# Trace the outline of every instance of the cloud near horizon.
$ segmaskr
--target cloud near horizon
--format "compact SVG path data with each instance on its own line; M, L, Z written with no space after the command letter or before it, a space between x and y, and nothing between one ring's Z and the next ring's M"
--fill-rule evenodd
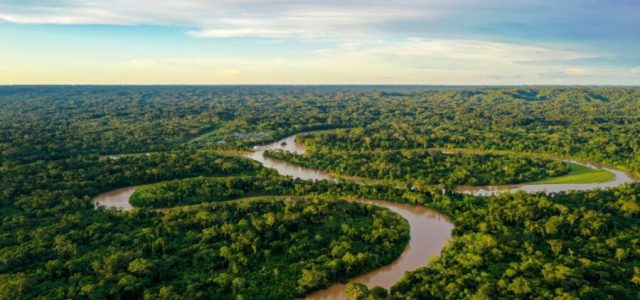
M8 0L0 5L0 34L6 34L11 45L0 52L4 57L15 57L14 61L0 59L0 69L17 76L0 75L0 83L53 82L57 81L108 83L152 83L156 82L193 83L408 83L461 84L594 84L638 84L637 67L640 63L640 38L636 32L640 25L640 3L624 0L612 2L589 0L569 0L559 3L537 0L510 1L504 0L473 1L469 0L407 1L304 1L225 0L219 1L189 0L180 1L70 0ZM28 65L35 46L47 46L48 39L66 38L55 47L56 51L42 56L50 65ZM65 74L52 77L65 61L71 70ZM177 73L166 74L167 68Z

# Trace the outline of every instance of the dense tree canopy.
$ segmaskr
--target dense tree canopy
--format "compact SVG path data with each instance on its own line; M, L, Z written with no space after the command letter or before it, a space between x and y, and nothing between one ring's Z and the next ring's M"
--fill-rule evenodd
M439 88L349 87L0 87L0 160L29 160L67 157L79 154L109 154L127 152L142 152L168 149L208 132L189 144L217 148L247 148L258 142L308 130L341 127L355 128L344 135L322 135L321 139L338 139L331 143L350 150L377 148L392 149L446 147L466 147L556 154L610 163L631 170L640 172L640 88L471 88L463 89Z
M115 159L102 159L96 156L86 156L50 161L41 161L25 164L16 164L8 162L2 165L0 178L3 188L0 195L0 203L15 205L26 211L36 211L57 206L63 195L76 197L93 196L100 192L119 187L150 183L171 179L199 176L223 176L244 174L248 175L261 174L274 174L273 170L264 169L256 162L234 156L223 155L211 152L189 152L180 151L159 153L147 155L125 156ZM37 199L41 197L46 197L41 201ZM55 196L50 195L57 192Z
M172 211L165 215L145 210L128 213L94 208L88 196L116 187L161 181L157 186L174 188L176 183L184 182L195 191L176 190L180 193L199 191L204 202L233 198L227 189L207 190L212 187L234 183L262 188L265 194L286 194L287 189L303 194L314 192L319 193L348 194L359 186L330 183L316 184L283 178L247 159L208 152L171 152L146 155L124 156L117 159L103 159L93 156L49 162L39 162L15 166L2 175L2 185L7 188L0 215L2 219L0 241L0 297L5 298L30 298L34 297L59 298L149 298L186 296L190 298L231 298L235 295L246 295L254 298L293 297L387 263L401 252L408 238L408 226L405 220L388 210L356 203L334 201L335 197L288 199L273 198L225 204L208 204L197 208ZM218 177L201 177L165 182L161 180L190 177L197 175L222 176ZM246 175L239 177L227 177L233 173Z
M358 299L462 299L562 298L567 299L640 299L640 183L603 190L546 195L521 193L486 197L443 193L429 185L412 185L414 180L426 183L471 184L526 181L566 172L566 165L541 159L523 158L522 152L595 160L640 173L640 89L608 87L470 88L396 87L0 87L0 299L93 299L261 298L289 299L380 266L397 257L408 240L407 222L388 210L338 199L371 198L428 206L450 216L455 224L452 240L436 258L423 268L410 272L390 290L349 284L348 295ZM270 155L338 173L394 180L393 184L293 180L238 155L259 143L311 130L323 130L301 135L309 154L302 157L274 151ZM103 191L142 184L132 199L139 209L128 212L93 207L92 198ZM443 154L432 149L462 148L500 150L506 155ZM164 214L149 208L184 206Z
M640 294L639 270L640 260L640 185L636 184L605 191L560 193L551 197L521 193L487 197L467 197L456 200L456 204L436 204L442 210L456 216L456 234L453 240L443 251L441 256L422 269L412 272L391 289L394 298L456 298L501 299L528 298L601 299L611 297L615 299L636 299Z
M288 161L302 166L335 172L342 175L355 176L366 178L400 180L422 184L469 185L490 185L529 182L552 176L560 176L568 173L570 169L568 164L552 160L531 158L512 155L471 154L457 153L446 154L439 151L414 151L410 150L370 151L337 151L330 148L323 148L322 150L308 151L303 155L280 150L272 150L265 152L266 156Z

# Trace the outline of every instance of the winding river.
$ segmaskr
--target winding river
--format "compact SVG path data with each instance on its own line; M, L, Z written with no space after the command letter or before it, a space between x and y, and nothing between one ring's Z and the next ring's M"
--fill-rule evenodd
M461 186L456 188L456 192L483 196L506 192L510 192L523 191L528 193L543 192L550 194L568 191L584 191L596 189L601 189L615 187L627 183L631 183L636 181L632 176L622 171L614 169L598 164L566 159L559 159L559 160L584 166L594 169L603 169L613 174L615 178L611 181L600 183L584 183L542 184L530 184L508 185L480 186Z
M351 281L362 283L370 287L380 286L388 289L403 276L406 271L414 270L425 265L430 258L439 255L446 242L450 239L453 226L452 222L445 216L431 209L421 206L374 200L355 200L364 203L371 204L387 208L399 214L409 222L410 228L410 241L400 256L390 264L370 272L351 279ZM267 145L256 146L253 151L246 156L261 163L266 167L274 168L281 174L307 180L320 180L324 179L333 180L328 173L295 165L275 159L263 156L265 150L280 149L300 154L305 153L305 147L301 144L296 143L294 135ZM306 299L345 299L345 285L338 283L308 295Z
M439 255L446 242L450 239L453 226L452 222L445 216L433 210L420 206L373 200L353 200L359 202L371 204L390 209L408 220L410 227L410 241L400 256L388 265L351 279L351 281L363 283L370 287L379 286L389 288L402 277L404 273L425 266L430 258ZM543 191L549 193L571 190L588 190L598 188L612 187L634 181L632 177L623 172L600 166L571 161L594 168L603 168L613 173L616 177L613 181L595 184L555 184L533 185L511 185L476 187L460 187L455 191L477 195L485 195L518 190L529 192ZM267 145L256 146L253 151L244 156L255 160L267 167L276 169L280 174L307 180L333 179L328 173L295 165L282 161L262 156L265 150L276 149L281 149L301 154L305 151L304 146L295 142L293 135ZM133 209L128 200L137 187L128 187L111 191L98 196L93 200L96 206L114 207L125 210ZM334 284L327 288L308 295L306 299L344 299L345 284Z

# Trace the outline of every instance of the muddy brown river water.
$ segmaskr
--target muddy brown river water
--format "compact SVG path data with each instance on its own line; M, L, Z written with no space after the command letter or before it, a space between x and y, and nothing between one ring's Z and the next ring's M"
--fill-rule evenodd
M351 200L387 208L399 214L409 222L410 228L410 241L400 256L390 264L362 275L352 278L351 281L363 283L370 287L379 286L389 288L402 277L404 273L425 266L430 258L439 255L445 244L451 237L453 225L448 217L426 207L413 205L374 200ZM264 150L281 149L301 154L305 151L304 146L296 143L293 135L267 145L257 146L246 157L256 160L267 167L276 169L280 174L307 180L319 180L326 179L333 180L327 173L313 169L305 168L285 162L263 156ZM627 174L618 170L606 169L615 175L615 179L611 182L595 184L558 184L536 185L513 185L478 187L462 187L457 189L458 192L485 195L503 192L522 190L528 192L535 192L542 191L550 193L571 190L588 190L596 188L614 187L625 183L635 181ZM96 206L114 207L125 210L134 209L128 202L136 187L128 187L111 191L98 196L93 200ZM336 284L310 294L305 298L326 300L333 299L344 299L345 284ZM586 164L590 167L599 168L603 167ZM585 164L573 161L574 163Z
M456 192L483 196L506 192L524 191L528 193L543 192L548 193L546 194L568 191L584 191L596 189L601 189L615 187L627 183L635 182L635 179L630 175L622 171L606 167L606 166L572 160L568 160L562 159L562 161L573 163L595 169L602 169L606 170L614 175L614 179L608 182L598 183L573 184L569 183L563 184L532 184L510 185L482 186L461 186L456 189Z

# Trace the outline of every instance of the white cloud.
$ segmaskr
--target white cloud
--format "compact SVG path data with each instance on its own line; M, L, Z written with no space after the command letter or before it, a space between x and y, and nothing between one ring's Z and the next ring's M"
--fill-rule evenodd
M582 52L523 45L472 40L432 39L427 40L416 38L411 38L403 42L379 42L375 44L364 44L354 47L352 43L347 47L343 47L335 49L326 49L317 52L320 56L338 58L344 60L365 62L370 61L375 61L419 69L472 69L499 72L501 67L512 66L519 66L519 68L535 68L535 65L529 66L524 62L543 56L555 61L569 61L578 59L598 57L595 53ZM586 71L580 67L566 69L573 75L577 75Z
M110 24L125 25L146 24L180 26L191 36L199 38L229 38L240 37L283 38L291 37L312 40L318 38L332 38L331 43L345 41L340 47L309 51L315 44L291 50L296 58L282 58L275 50L263 55L258 48L253 53L234 53L231 49L211 54L216 58L198 57L166 58L167 51L155 57L133 59L123 53L116 58L127 61L114 67L91 62L86 68L86 74L99 74L91 66L99 70L108 69L103 74L124 74L113 79L140 83L169 82L182 83L431 83L437 84L530 83L570 83L595 77L614 80L622 74L630 78L640 73L640 68L582 67L578 61L598 58L604 54L581 51L566 50L564 46L534 46L522 44L489 42L462 38L463 32L455 38L418 38L402 39L411 32L416 35L428 36L425 24L419 22L446 20L442 26L447 28L452 23L469 21L461 18L459 12L474 11L486 12L505 4L511 9L517 6L554 5L535 0L523 0L516 3L506 0L444 0L434 1L412 0L340 0L314 1L302 0L280 1L254 0L183 0L179 1L159 0L5 0L0 3L0 21L29 24ZM42 71L23 74L27 79L34 74L47 73ZM508 14L510 18L521 18L522 14ZM452 37L443 29L441 37ZM199 51L190 51L191 55L204 55ZM491 19L491 23L505 20ZM4 77L13 76L10 71Z
M202 37L224 38L229 37L295 37L308 38L350 36L363 36L370 35L381 31L375 27L390 22L405 20L414 20L432 17L429 13L409 8L374 7L342 7L338 8L315 6L289 7L282 11L266 15L262 14L255 14L248 16L237 16L206 20L200 24L201 29L188 32L193 36Z
M121 15L105 10L92 9L88 8L70 9L39 8L30 13L5 13L0 11L0 21L23 24L59 24L63 25L84 24L108 24L121 25L130 24L133 20Z
M220 38L243 37L261 37L270 38L285 37L291 34L291 32L286 32L278 30L269 29L249 28L239 28L235 29L209 29L194 31L189 31L188 34L196 37L207 38Z
M526 82L530 84L553 83L567 84L578 83L594 71L579 67L559 68L553 65L533 65L521 62L543 55L550 57L555 61L569 60L596 55L591 53L573 52L555 49L471 40L446 40L442 39L426 40L413 38L400 42L390 42L378 41L354 43L347 43L339 47L316 51L313 55L296 59L268 58L243 59L195 57L156 59L141 59L131 60L122 65L123 71L128 74L137 74L142 78L150 78L159 74L165 74L161 82L170 82L185 77L190 78L193 83L373 83L458 84L480 84L497 83L510 84ZM602 76L614 75L616 70L606 70Z
M110 0L80 1L76 0L58 1L53 4L37 0L26 3L8 4L0 4L0 21L27 24L99 24L132 25L142 24L171 25L198 28L190 33L198 37L294 36L331 35L367 29L386 22L425 19L435 15L436 10L434 4L430 7L415 1L404 1L401 5L378 0L365 3L358 1L335 2L297 1L232 0L211 1L199 0L165 1L138 0L134 1Z
M352 35L365 35L372 37L387 32L402 34L406 32L441 32L451 28L457 28L456 24L473 31L503 23L544 24L556 20L561 16L580 24L584 21L593 21L593 13L606 16L606 19L637 20L633 12L637 5L631 2L613 5L597 4L596 0L588 0L593 5L581 5L585 0L552 1L534 0L511 1L507 0L366 0L293 0L287 1L275 0L28 0L2 0L0 4L0 21L27 24L104 24L127 25L171 25L191 29L190 34L201 37L274 37L291 36L314 37ZM430 21L445 21L426 24ZM429 30L434 24L436 29ZM628 26L636 23L624 23Z
M385 24L404 22L434 20L446 17L460 10L464 10L478 5L476 1L466 0L432 1L404 0L373 0L365 1L355 0L339 1L335 0L323 1L298 0L288 1L246 0L182 0L178 1L160 0L59 0L34 0L26 2L8 0L8 3L0 3L0 21L28 24L64 24L173 25L195 29L189 34L200 37L281 37L285 36L302 37L314 37L350 35L376 35L383 29ZM501 3L507 0L490 0L489 3Z

